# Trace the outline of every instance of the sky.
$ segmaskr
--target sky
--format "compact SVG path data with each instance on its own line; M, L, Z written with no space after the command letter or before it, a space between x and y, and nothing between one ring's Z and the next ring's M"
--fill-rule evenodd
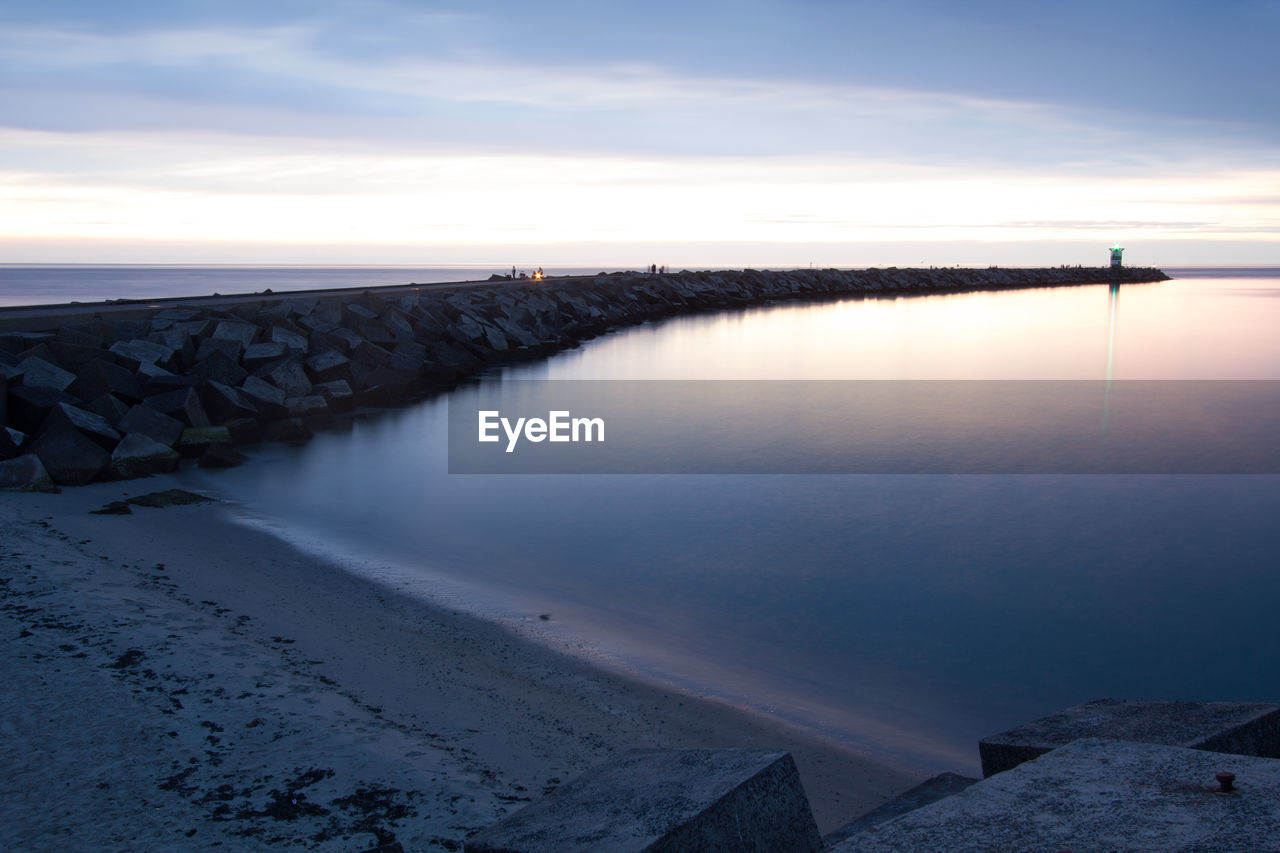
M1107 247L1119 242L1133 264L1280 264L1280 2L1268 0L1058 2L925 0L847 0L416 2L409 0L0 2L0 263L278 263L821 266L1107 263Z

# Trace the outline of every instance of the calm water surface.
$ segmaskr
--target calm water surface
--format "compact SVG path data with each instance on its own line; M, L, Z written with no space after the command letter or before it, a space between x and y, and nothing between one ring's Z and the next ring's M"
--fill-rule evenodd
M643 675L777 715L878 755L927 769L977 772L976 739L1067 705L1101 697L1274 700L1280 650L1273 609L1280 596L1279 477L1258 475L1032 476L966 475L786 476L467 476L446 474L446 405L442 399L357 422L347 432L323 434L305 448L263 447L255 463L226 473L188 475L243 502L245 519L398 586L506 621L523 631ZM1106 286L784 305L665 321L617 333L542 363L507 369L492 377L578 379L1280 379L1280 271L1181 270L1177 281L1109 290Z

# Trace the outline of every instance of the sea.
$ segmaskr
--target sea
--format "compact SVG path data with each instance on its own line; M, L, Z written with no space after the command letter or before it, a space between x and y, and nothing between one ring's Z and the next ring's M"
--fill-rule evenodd
M355 420L300 447L261 445L248 465L221 472L185 471L186 483L230 498L241 520L403 592L502 623L521 635L643 679L770 715L886 761L926 771L978 772L977 740L1068 706L1098 698L1276 701L1280 645L1274 614L1280 586L1280 476L1265 471L1105 473L785 473L450 474L448 411L485 384L530 380L726 380L734 382L980 380L1207 383L1280 380L1280 268L1167 268L1170 282L793 302L661 320L602 336L543 361L497 368L450 395ZM47 302L267 289L452 280L461 270L398 268L295 269L3 267L0 301ZM847 428L816 405L794 413L796 442ZM714 413L685 413L690 433L715 429ZM461 277L481 279L501 270L476 269Z

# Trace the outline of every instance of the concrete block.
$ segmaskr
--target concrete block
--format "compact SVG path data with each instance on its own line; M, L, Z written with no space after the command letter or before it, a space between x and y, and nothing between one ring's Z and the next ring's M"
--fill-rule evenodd
M55 492L59 490L38 457L33 454L27 454L8 460L0 461L0 491Z
M979 780L948 772L931 778L899 795L892 800L863 815L854 821L823 836L824 847L829 847L888 821L965 790Z
M249 376L244 381L240 390L249 397L261 414L267 417L284 417L287 413L285 406L286 395L284 391L272 384L255 376Z
M192 459L197 459L204 455L213 444L232 444L232 438L229 430L224 426L185 429L175 449L179 452L183 458Z
M290 357L275 365L264 368L261 377L285 392L286 396L304 396L308 394L312 384L304 369L302 361L296 357Z
M790 753L760 750L721 749L717 750L633 750L563 786L471 838L464 847L469 853L602 851L760 851L819 851L821 841Z
M216 339L230 340L239 342L242 349L256 343L262 334L262 329L252 323L230 320L224 320L217 324L212 337Z
M130 409L129 405L113 395L107 394L95 398L84 406L85 410L92 412L103 417L114 427L118 429L118 425Z
M312 430L299 418L286 418L267 423L263 430L263 439L270 441L276 441L289 444L299 444L304 443L314 437Z
M229 444L215 443L210 445L199 458L197 463L200 468L207 469L215 469L235 467L246 462L248 458Z
M140 385L143 398L192 387L197 383L196 379L182 375L176 374L155 364L143 364L136 370L135 377Z
M335 380L330 382L320 383L314 386L313 392L318 392L322 394L333 412L338 413L350 411L354 406L354 395L349 383L344 380Z
M166 346L142 339L121 340L112 344L109 349L125 367L134 370L145 364L154 364L167 370L173 366L174 356L174 350Z
M63 368L79 375L85 365L101 362L108 359L114 365L113 357L102 349L99 344L88 345L59 340L44 342L47 348L56 359L56 363ZM62 334L63 330L59 329L58 335Z
M124 367L102 360L86 363L81 367L74 381L65 390L83 400L93 400L105 394L112 394L120 399L135 403L142 398L141 386L134 374Z
M188 371L187 375L206 382L218 382L233 387L238 386L249 373L224 353L215 351L203 360L198 362Z
M238 445L247 444L256 444L262 441L262 426L256 418L240 418L231 420L223 424L228 430L234 443Z
M197 393L193 388L186 388L144 399L142 405L147 405L182 422L190 427L199 428L210 426L210 422Z
M1075 706L1027 724L980 740L979 750L984 776L990 777L1080 738L1098 737L1276 758L1280 758L1280 705L1263 703L1152 701L1102 699Z
M214 325L212 321L207 319L203 319L193 318L193 320L176 322L171 328L171 330L184 332L192 338L202 338L210 336Z
M84 485L94 480L111 462L111 453L71 425L64 423L45 430L29 444L29 450L38 456L45 469L55 482L61 485Z
M892 820L829 848L830 853L883 853L906 850L984 851L989 850L1163 850L1236 851L1276 849L1275 827L1280 826L1280 760L1214 753L1179 747L1098 739L1082 739L976 784L962 792ZM1235 794L1216 793L1218 772L1234 773Z
M320 352L306 360L305 365L308 373L316 383L321 383L349 379L351 374L349 359L336 351L331 350Z
M365 343L365 339L355 332L344 327L338 327L330 330L326 330L329 337L337 341L347 354L353 352L361 343Z
M0 334L0 351L4 351L15 355L42 341L53 340L56 334L48 332L9 332Z
M197 350L195 341L190 332L177 328L171 328L161 331L154 332L146 338L151 341L173 349L177 359L182 364L190 364L195 360Z
M255 370L259 367L285 357L288 353L289 348L285 343L269 341L251 345L244 350L242 361L246 368L250 370Z
M17 386L9 388L7 396L6 407L7 411L6 424L29 434L35 433L53 407L59 404L82 405L82 401L68 393L47 387L36 387Z
M279 326L274 326L271 331L271 342L284 344L288 348L304 354L308 352L308 339L302 335Z
M142 404L132 407L119 422L118 429L126 435L133 433L145 435L163 445L169 447L176 445L186 425L181 421L151 406Z
M228 338L207 337L201 341L195 352L195 361L203 361L215 353L221 353L234 362L239 362L246 348L239 340Z
M210 381L199 387L200 398L211 423L220 424L243 418L256 418L259 413L251 398L236 388L216 381Z
M75 382L76 375L58 366L38 357L29 356L20 360L16 366L21 384L26 387L33 387L50 388L57 391L66 391Z
M5 427L0 427L0 460L8 460L21 455L21 448L26 439L24 433Z
M377 344L364 339L351 350L351 359L369 365L386 365L390 359L390 352Z
M176 471L181 461L180 455L170 447L140 433L129 433L121 441L111 455L110 472L113 477L120 479L128 479Z
M37 433L42 434L53 429L67 426L77 430L108 451L112 450L121 438L120 433L102 416L84 409L64 403L59 403L51 409Z
M333 416L325 396L317 394L287 398L285 404L289 418L299 418L311 426L321 426L332 421Z

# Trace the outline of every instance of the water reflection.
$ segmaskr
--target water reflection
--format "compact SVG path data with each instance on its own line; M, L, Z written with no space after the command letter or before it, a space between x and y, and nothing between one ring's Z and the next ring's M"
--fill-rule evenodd
M349 434L325 434L305 449L267 448L259 462L210 479L289 531L374 560L385 573L432 593L449 588L463 601L567 638L580 638L638 670L811 725L859 746L912 758L931 768L974 771L977 738L1065 705L1100 697L1275 700L1268 674L1280 663L1271 605L1280 595L1273 520L1280 501L1278 478L1254 476L451 476L446 473L445 406L435 402L355 424ZM607 337L542 364L504 370L500 378L937 379L1280 378L1280 302L1262 295L1280 281L1237 278L1229 286L1257 296L1219 293L1224 281L1209 279L1126 288L1125 325L1115 323L1118 294L1096 287L780 306L667 321ZM1098 353L1108 352L1107 374L1099 378Z

